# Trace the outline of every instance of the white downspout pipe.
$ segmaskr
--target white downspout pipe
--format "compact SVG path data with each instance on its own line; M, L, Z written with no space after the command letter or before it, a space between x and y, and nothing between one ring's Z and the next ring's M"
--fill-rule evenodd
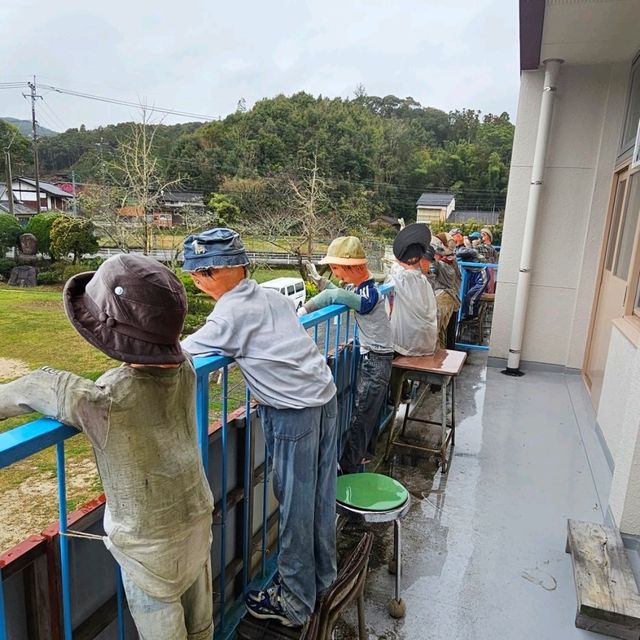
M544 167L548 144L556 90L556 84L562 60L556 59L544 60L545 77L538 124L527 209L524 230L520 266L515 301L514 312L507 365L503 373L507 375L518 376L524 375L519 369L529 293L532 267L532 256L540 199L543 183Z

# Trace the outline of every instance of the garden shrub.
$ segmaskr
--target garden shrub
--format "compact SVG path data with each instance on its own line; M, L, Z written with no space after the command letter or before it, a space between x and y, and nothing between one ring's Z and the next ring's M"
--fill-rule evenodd
M37 273L36 279L38 285L52 285L60 283L61 279L59 274L54 271L41 271Z
M177 275L182 282L184 286L188 296L191 295L197 295L200 293L193 281L189 273L179 272Z
M192 294L187 292L188 309L184 324L183 332L185 335L192 333L204 325L206 319L213 309L214 303L206 294Z
M12 259L6 258L0 258L0 275L3 279L8 280L12 269L16 266L16 262Z
M307 300L308 300L313 297L319 293L319 290L315 283L305 281L306 299Z
M62 275L62 281L66 283L69 279L78 274L81 273L94 270L93 268L89 267L84 263L80 264L66 264L63 270Z

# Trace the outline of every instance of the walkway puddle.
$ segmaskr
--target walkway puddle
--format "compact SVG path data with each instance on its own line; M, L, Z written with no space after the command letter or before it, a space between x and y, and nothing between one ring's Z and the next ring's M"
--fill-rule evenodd
M521 577L541 587L547 591L554 591L557 587L557 581L552 575L539 569L536 568L531 570L525 570L521 573Z

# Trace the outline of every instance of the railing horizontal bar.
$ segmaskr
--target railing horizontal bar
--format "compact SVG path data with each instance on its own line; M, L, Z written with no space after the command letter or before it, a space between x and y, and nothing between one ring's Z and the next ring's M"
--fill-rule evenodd
M196 371L199 375L205 375L226 366L231 365L234 361L233 359L218 355L214 355L210 356L198 356L194 358L194 364Z
M457 266L468 268L499 268L499 265L496 263L472 262L465 262L459 261Z
M42 418L0 433L0 469L9 465L65 440L79 433L79 431L50 418Z
M485 345L475 344L459 343L455 343L456 349L465 350L479 350L488 351L490 346Z

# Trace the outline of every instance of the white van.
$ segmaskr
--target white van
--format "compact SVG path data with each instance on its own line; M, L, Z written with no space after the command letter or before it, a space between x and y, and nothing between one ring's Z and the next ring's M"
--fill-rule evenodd
M295 309L297 310L305 303L306 297L306 292L304 282L302 278L290 277L281 277L261 283L262 287L275 290L292 299Z

